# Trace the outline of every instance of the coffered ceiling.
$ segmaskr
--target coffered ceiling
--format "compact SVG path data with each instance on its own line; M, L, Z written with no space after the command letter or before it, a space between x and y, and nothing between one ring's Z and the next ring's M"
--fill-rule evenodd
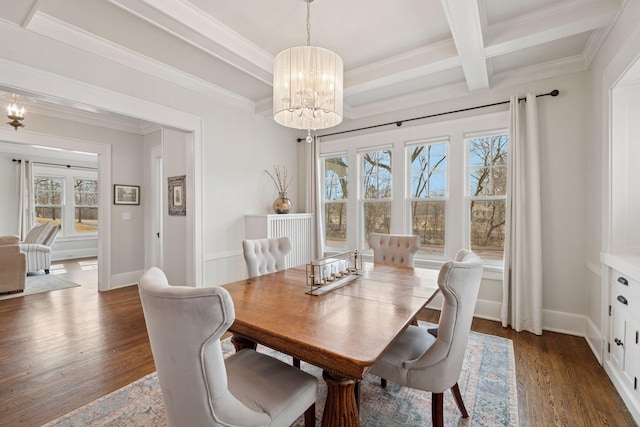
M316 0L311 3L311 44L331 49L342 57L345 67L345 117L353 119L423 104L425 99L444 99L587 69L625 0ZM24 28L182 86L257 112L271 112L273 57L284 48L306 44L306 1L300 0L33 0L5 1L0 18Z

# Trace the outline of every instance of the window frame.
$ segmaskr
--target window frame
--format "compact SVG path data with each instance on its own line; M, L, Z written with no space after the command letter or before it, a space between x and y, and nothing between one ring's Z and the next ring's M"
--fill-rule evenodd
M328 153L320 156L322 181L321 202L321 207L323 227L323 247L325 252L328 251L343 252L348 249L349 237L348 239L350 229L348 219L349 221L349 194L351 194L349 174L352 168L348 154L346 151L335 153ZM326 196L326 160L336 158L343 158L347 159L347 172L345 176L347 184L347 197L340 199L327 199ZM335 246L328 246L327 241L326 212L326 204L337 204L339 203L345 205L347 220L345 234L345 247Z
M357 179L358 193L358 215L360 223L358 229L358 239L361 245L360 250L371 255L372 251L369 247L366 236L365 205L369 204L384 203L388 203L390 207L389 211L390 233L392 233L393 227L393 205L395 190L393 173L395 169L394 160L393 147L392 145L368 147L362 150L358 150L357 156L358 160ZM370 153L380 153L389 151L389 164L391 171L389 174L390 180L389 187L390 193L390 197L365 198L364 179L365 175L364 166L365 161L364 156ZM376 173L376 192L378 196L380 191L379 184L380 174Z
M48 173L34 173L32 185L33 189L33 208L31 214L33 224L37 223L37 208L60 208L60 225L59 223L60 234L63 235L65 230L65 217L66 179L65 175L59 175ZM38 200L35 187L37 179L49 179L47 180L57 179L62 181L60 199L60 204L41 204L37 203ZM50 200L51 193L48 198Z
M98 215L96 228L97 226L98 228L100 219L98 214L99 190L99 182L97 176L95 178L91 178L84 176L79 176L75 175L72 177L73 181L73 187L74 191L73 198L73 222L74 226L72 235L79 236L86 236L97 235L97 231L77 232L76 229L76 217L75 210L78 208L96 208L96 215ZM95 181L96 184L94 193L96 202L95 205L80 205L76 204L76 200L75 195L76 189L75 185L77 180L88 181Z

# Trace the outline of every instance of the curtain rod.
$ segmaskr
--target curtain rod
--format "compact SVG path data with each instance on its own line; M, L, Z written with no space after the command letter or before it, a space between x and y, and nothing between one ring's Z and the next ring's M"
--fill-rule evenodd
M379 124L365 127L347 130L316 136L320 138L331 136L375 128L392 125L395 125L399 127L405 122L407 122L451 114L489 107L510 103L510 100L499 102L461 109L418 117ZM548 93L536 95L538 97L550 96L555 97L559 95L559 90L555 89ZM297 143L306 140L303 138L297 138ZM526 98L518 98L518 101L526 100Z
M45 165L63 167L76 169L97 170L97 168L92 167L78 166L74 166L67 164L48 163L46 162L35 162L27 160L24 160L27 163L31 162L32 164ZM21 159L12 159L13 162L21 163L23 160Z

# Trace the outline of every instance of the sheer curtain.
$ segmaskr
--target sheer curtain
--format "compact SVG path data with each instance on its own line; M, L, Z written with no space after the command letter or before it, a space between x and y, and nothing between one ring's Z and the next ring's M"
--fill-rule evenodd
M17 165L18 177L17 181L18 187L18 234L22 242L33 225L32 220L33 187L32 172L31 162L22 159Z
M503 291L503 300L501 310L501 318L503 326L510 326L518 332L525 330L538 335L542 334L542 276L540 186L540 168L536 95L527 94L525 102L519 102L517 96L511 96L511 112L509 160L509 177L507 189L505 252Z
M324 222L322 215L322 205L321 194L323 182L321 175L322 171L319 152L320 141L319 137L315 135L312 142L306 145L305 151L306 167L307 174L306 175L306 197L305 206L306 212L314 213L315 221L315 243L314 258L320 258L323 256Z

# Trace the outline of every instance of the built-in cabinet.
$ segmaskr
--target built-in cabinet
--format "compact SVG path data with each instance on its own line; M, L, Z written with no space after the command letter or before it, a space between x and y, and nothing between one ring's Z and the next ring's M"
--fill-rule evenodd
M308 263L314 259L314 215L309 213L302 213L298 214L288 214L248 215L245 217L246 239L272 238L287 237L291 240L292 249L285 259L285 267L287 268Z
M640 256L609 254L604 253L601 258L605 266L605 276L608 282L609 305L608 309L609 317L609 329L607 347L607 352L605 356L605 369L636 419L639 420L640 410L640 267Z

